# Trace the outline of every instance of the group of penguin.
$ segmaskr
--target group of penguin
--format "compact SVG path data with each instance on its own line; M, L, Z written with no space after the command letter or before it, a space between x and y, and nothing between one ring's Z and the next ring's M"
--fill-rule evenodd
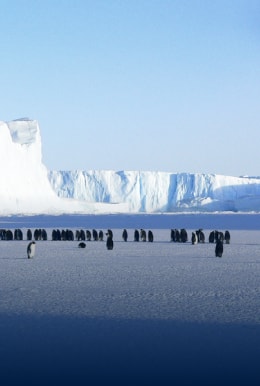
M209 236L209 243L215 243L215 257L222 257L224 249L223 245L224 243L229 244L230 242L230 235L229 231L225 231L225 233L217 231L212 231ZM175 241L184 242L188 241L187 231L182 228L180 232L176 230L171 229L171 241ZM200 229L192 233L191 242L192 244L203 243L205 242L205 236L202 230ZM139 232L136 228L134 234L134 241L147 241L147 236L146 231L142 228ZM113 233L111 229L108 229L106 233L107 238L106 242L106 246L108 250L113 250L114 246ZM27 255L29 259L35 257L36 242L31 240L27 247ZM124 229L122 235L122 239L126 242L128 239L128 233L126 229ZM154 238L153 233L150 229L148 232L148 241L153 242ZM85 248L87 243L81 241L78 245L79 248ZM180 237L176 237L179 233Z
M35 241L30 241L30 242L27 247L27 256L29 260L35 256L36 245ZM113 238L113 232L109 229L107 233L105 234L107 235L106 246L108 250L112 250L114 245ZM86 247L86 243L84 242L80 242L78 245L79 248L84 248Z
M215 243L215 256L218 257L222 257L224 249L223 245L225 241L226 244L230 244L230 240L231 236L230 237L230 232L227 230L224 232L216 230L215 231L211 231L209 235L209 243ZM191 240L192 244L196 244L200 242L203 243L205 242L205 237L204 232L200 229L193 232L192 231L192 236Z
M150 229L147 234L143 228L139 231L135 228L134 235L134 241L137 242L140 240L145 242L148 238L148 242L153 242L154 236L153 237L153 233ZM108 229L106 233L107 238L106 242L106 246L108 250L112 250L114 246L113 237L113 233L111 229ZM124 229L122 233L122 238L126 243L128 239L128 233L126 229ZM78 245L79 248L84 248L86 247L86 243L81 241Z
M108 250L112 250L114 246L113 237L113 233L111 229L108 229L106 233L105 233L107 237L106 244L106 246ZM78 244L79 249L80 248L84 248L86 247L86 243L82 241ZM102 233L102 238L99 239L102 240L103 240L103 231ZM97 240L97 239L98 238L94 239Z

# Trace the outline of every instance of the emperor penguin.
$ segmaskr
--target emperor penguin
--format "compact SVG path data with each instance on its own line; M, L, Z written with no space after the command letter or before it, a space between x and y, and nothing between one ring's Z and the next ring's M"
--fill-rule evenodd
M112 236L108 234L106 234L107 236L106 246L108 250L112 250L114 245Z
M86 247L86 243L82 242L81 241L78 245L79 248L85 248Z
M28 259L33 258L35 255L36 244L35 241L33 241L29 243L27 247L27 253Z
M128 236L127 230L125 229L124 228L122 235L123 240L126 242L127 242Z
M150 229L148 232L148 240L149 242L153 242L154 239L153 234L153 233Z
M217 240L215 250L215 256L218 257L222 257L223 253L223 241L221 240Z
M198 237L196 232L192 232L192 236L191 240L193 245L198 243Z

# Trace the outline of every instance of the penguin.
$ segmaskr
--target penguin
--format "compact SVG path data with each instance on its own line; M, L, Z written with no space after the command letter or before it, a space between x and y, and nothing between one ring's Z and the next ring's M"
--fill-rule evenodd
M176 238L175 231L174 229L171 229L171 234L170 232L171 238L171 242L176 242Z
M91 232L88 230L86 230L86 239L87 241L91 241Z
M197 231L196 229L197 239L198 239L198 243L205 243L205 235L203 231L201 230L203 229L198 229Z
M209 243L214 243L215 241L215 232L213 231L211 231L209 235Z
M226 229L224 236L224 237L226 244L230 244L230 232L227 230Z
M148 242L153 242L154 238L153 233L150 229L148 232Z
M42 240L47 241L47 231L44 229L42 229Z
M27 247L27 253L28 259L33 258L35 255L35 251L36 245L35 241L33 241L29 243Z
M93 229L92 232L93 240L96 241L98 240L98 233L96 229Z
M180 242L180 231L177 229L175 229L175 240L176 242Z
M128 236L127 230L125 229L124 228L122 235L123 240L126 242L127 242Z
M86 239L86 235L84 230L82 228L80 231L80 240L85 241Z
M192 232L192 236L191 240L193 245L198 243L198 237L196 232Z
M82 242L81 241L78 245L78 248L85 248L86 247L86 243Z
M11 230L7 230L6 233L6 240L10 241L13 240L14 236L13 238L13 234Z
M223 253L223 241L219 239L218 241L217 239L215 250L215 256L218 257L222 257Z
M108 250L112 250L113 248L113 243L114 245L113 240L113 239L111 235L107 235L107 237L106 246Z
M113 239L113 233L111 229L108 229L106 235L108 235L112 237Z
M21 230L22 229L15 229L14 234L14 240L23 240L23 234Z
M146 231L143 229L141 229L140 232L140 237L143 242L146 242Z
M103 241L104 237L104 233L101 229L98 234L98 239L99 241Z
M139 242L139 233L137 229L135 229L134 234L134 240L135 242Z
M188 241L188 235L186 229L182 228L180 232L180 241L184 243Z
M31 229L28 229L27 232L27 240L30 241L32 240L32 233Z

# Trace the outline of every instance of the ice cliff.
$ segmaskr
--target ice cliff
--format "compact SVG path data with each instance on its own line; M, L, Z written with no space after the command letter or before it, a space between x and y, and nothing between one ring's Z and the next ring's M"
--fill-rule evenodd
M246 177L234 177L209 174L169 173L163 172L141 171L48 171L42 162L41 136L37 121L25 118L9 122L0 122L0 159L2 167L0 177L0 215L12 214L61 213L149 212L204 211L260 211L260 178Z
M49 171L49 179L54 189L60 197L68 197L83 200L90 202L115 203L121 202L127 203L130 212L162 212L193 211L260 211L260 179L253 178L224 176L211 174L199 174L132 171L76 171L72 172L58 171Z
M41 161L41 141L39 128L37 122L26 119L22 119L6 123L0 121L0 159L1 163L0 186L0 213L5 214L25 212L42 212L46 210L52 209L47 203L56 201L56 195L49 184L48 177L48 172Z
M48 178L48 171L42 162L42 151L40 131L37 121L25 118L8 122L0 121L0 161L1 165L0 182L0 215L21 214L42 214L79 213L86 212L109 211L108 205L98 205L98 208L94 203L81 202L67 198L60 198L53 189Z

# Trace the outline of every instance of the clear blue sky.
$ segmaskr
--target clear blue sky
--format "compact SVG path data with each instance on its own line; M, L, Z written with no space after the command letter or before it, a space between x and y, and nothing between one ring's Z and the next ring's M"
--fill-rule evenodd
M173 172L184 172L215 173L229 175L260 175L259 149L260 145L260 0L43 0L0 0L0 96L0 120L7 121L23 117L27 117L38 120L41 130L43 149L43 160L48 169L72 170L77 169L150 170Z

